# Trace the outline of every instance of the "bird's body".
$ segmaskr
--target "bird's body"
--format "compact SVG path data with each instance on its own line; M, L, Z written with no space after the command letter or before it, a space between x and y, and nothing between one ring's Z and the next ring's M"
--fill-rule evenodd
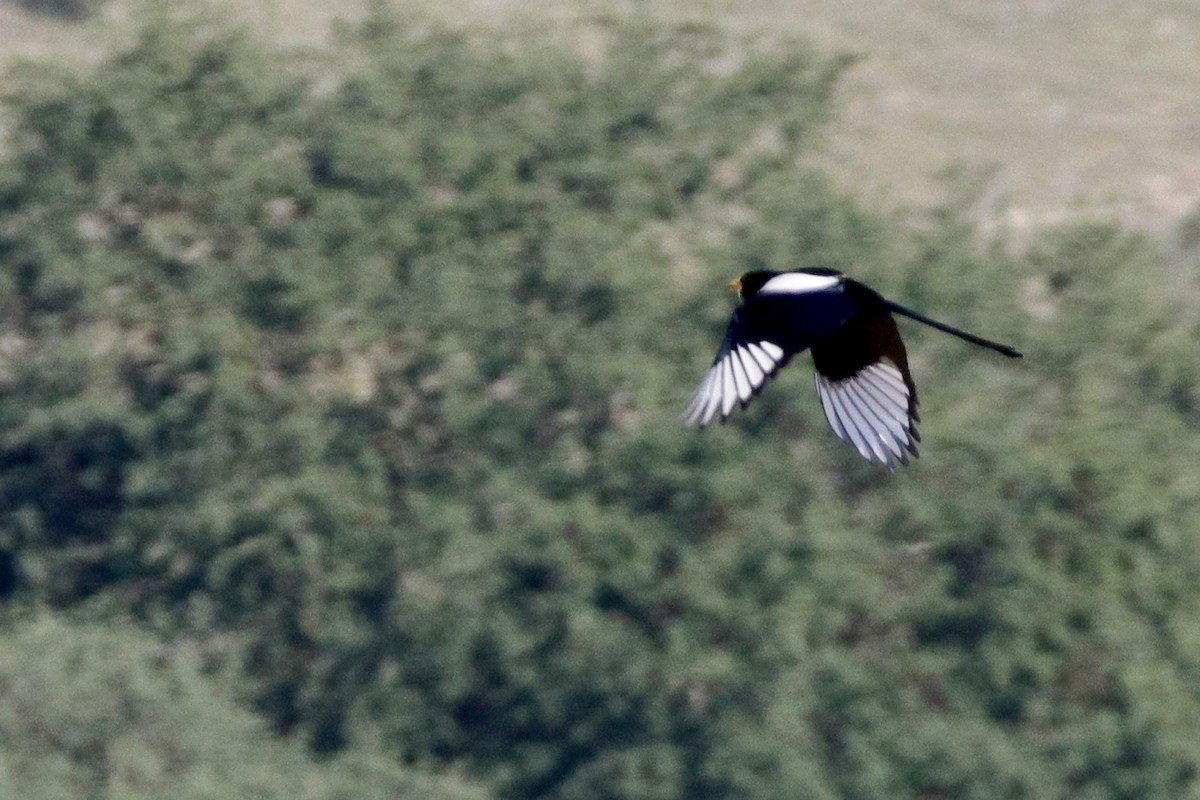
M852 444L864 458L890 468L917 455L917 395L904 346L892 315L896 312L971 342L1017 358L1020 354L1011 348L956 329L888 301L872 289L833 270L814 268L786 272L752 271L731 283L743 301L734 313L719 351L683 416L684 425L703 427L715 419L726 420L737 405L745 406L794 355L811 348L816 370L816 388L827 419L838 437Z

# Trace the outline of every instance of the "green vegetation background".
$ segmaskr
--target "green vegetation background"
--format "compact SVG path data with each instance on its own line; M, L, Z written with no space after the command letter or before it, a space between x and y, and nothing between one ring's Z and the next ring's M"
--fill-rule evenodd
M825 58L799 43L765 47L698 25L667 28L638 17L594 21L599 47L587 58L537 32L474 36L382 10L321 53L281 54L220 24L150 20L134 46L82 75L30 67L11 76L0 194L0 795L29 798L1148 798L1200 793L1200 553L1194 536L1200 516L1200 322L1174 289L1188 256L1102 224L1046 233L1020 256L978 242L949 197L944 211L914 222L884 218L836 191L810 166L847 60ZM911 325L904 330L922 390L925 458L893 475L863 463L827 430L802 362L727 427L699 434L679 428L678 415L718 341L732 302L723 285L745 269L819 264L841 267L912 306L1017 345L1027 357L1015 365Z

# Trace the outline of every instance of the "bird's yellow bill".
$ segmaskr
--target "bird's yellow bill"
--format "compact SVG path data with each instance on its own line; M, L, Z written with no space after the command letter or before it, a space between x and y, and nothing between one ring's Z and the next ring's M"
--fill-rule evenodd
M732 280L728 285L728 289L732 292L736 293L740 296L742 289L742 282L740 277L739 277Z

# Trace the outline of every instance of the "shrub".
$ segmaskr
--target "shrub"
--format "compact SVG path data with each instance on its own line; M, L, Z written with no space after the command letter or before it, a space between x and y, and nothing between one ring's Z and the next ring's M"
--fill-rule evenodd
M845 59L823 60L805 48L739 42L710 28L597 20L598 53L587 61L533 33L484 39L380 11L317 59L285 58L220 27L151 24L132 48L85 77L29 75L10 98L14 136L0 173L0 421L0 587L13 608L50 606L133 620L173 642L204 641L206 660L281 733L295 735L323 757L379 752L428 772L459 769L503 797L1128 797L1186 793L1196 782L1186 721L1195 717L1194 548L1195 331L1156 290L1161 263L1151 243L1101 225L1057 232L1019 258L981 249L953 213L914 233L836 193L807 165ZM828 434L802 365L789 370L731 426L700 435L678 429L677 416L729 318L723 283L745 269L813 264L841 267L907 303L1022 346L1028 361L1002 364L951 340L906 327L923 402L927 459L894 476L870 469Z

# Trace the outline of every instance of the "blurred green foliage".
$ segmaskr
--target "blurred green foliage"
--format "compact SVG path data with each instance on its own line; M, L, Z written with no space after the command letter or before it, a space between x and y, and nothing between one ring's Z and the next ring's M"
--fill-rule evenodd
M640 19L596 20L586 56L533 32L478 37L381 10L322 55L282 56L222 26L151 22L131 49L83 76L27 71L10 83L11 134L0 173L0 586L7 617L1 735L11 742L0 777L27 797L56 797L99 785L112 797L185 796L476 796L525 798L1150 797L1197 791L1198 572L1197 322L1165 288L1166 270L1151 242L1099 225L1045 235L1026 256L981 248L952 208L915 231L862 209L807 166L846 59L823 60L802 45L763 47L699 25L669 28ZM722 286L745 269L819 264L842 268L912 306L1019 345L1028 359L1014 366L929 331L905 328L922 394L926 458L893 475L868 466L828 433L801 362L729 426L700 434L680 429L677 416L716 346L732 305ZM222 692L248 703L285 742L271 742ZM103 621L82 626L25 619L31 609Z
M382 757L362 754L316 765L295 744L273 740L262 721L218 694L201 674L202 650L188 644L163 645L125 626L75 625L43 617L20 625L3 637L0 658L0 791L5 797L58 798L102 797L117 800L146 800L169 797L191 800L221 800L232 797L344 800L367 798L414 798L438 800L472 800L486 795L452 781L437 782L396 769Z
M80 21L96 15L104 4L104 0L18 0L19 5L30 11L71 21Z

